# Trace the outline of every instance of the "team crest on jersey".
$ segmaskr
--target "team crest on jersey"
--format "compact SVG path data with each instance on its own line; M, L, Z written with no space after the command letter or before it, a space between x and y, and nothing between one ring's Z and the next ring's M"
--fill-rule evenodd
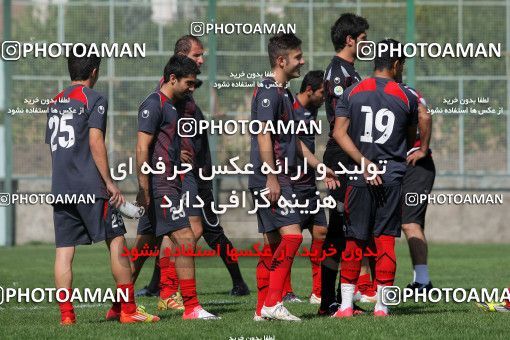
M105 110L104 106L100 105L99 107L98 105L98 110L99 114L103 115L105 111Z
M334 79L334 83L337 84L339 84L341 80L339 77L335 77Z
M267 108L267 106L268 108L270 104L270 100L266 98L262 100L262 106Z
M148 118L150 113L149 110L143 110L142 113L142 118Z
M342 95L343 91L343 88L339 85L340 86L336 86L334 89L334 91L335 95L339 96Z

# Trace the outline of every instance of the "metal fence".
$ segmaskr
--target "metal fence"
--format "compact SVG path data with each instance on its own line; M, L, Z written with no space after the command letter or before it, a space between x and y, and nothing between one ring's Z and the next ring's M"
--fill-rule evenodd
M109 102L107 142L111 164L116 164L133 156L136 137L136 117L138 105L154 87L178 37L190 33L190 23L195 21L233 23L295 23L297 34L302 40L306 64L302 74L311 69L325 69L334 53L329 36L330 27L342 12L354 12L367 18L370 24L369 39L376 41L389 36L401 41L434 42L496 42L502 44L503 57L489 59L421 58L407 62L406 81L421 91L432 108L445 106L444 99L489 97L492 108L503 108L503 114L470 115L460 114L438 114L434 116L432 147L438 173L437 188L510 189L510 53L510 1L460 1L455 0L427 1L271 0L247 1L107 0L101 1L43 0L25 1L4 1L2 23L4 39L26 42L137 42L146 44L146 57L135 59L103 59L98 89L107 95ZM46 115L6 115L7 109L22 105L25 98L50 98L69 83L65 58L51 59L28 58L4 63L2 89L4 100L2 111L5 129L5 149L6 189L11 191L11 180L23 181L50 180L50 154L44 139ZM231 80L230 73L247 72L262 73L269 70L266 48L269 37L264 35L211 35L201 37L206 49L206 60L200 77L205 83L196 93L197 102L209 119L219 119L225 116L248 119L252 88L213 88L214 82ZM249 136L211 137L214 162L224 165L228 158L238 155L248 162ZM356 67L363 77L370 75L372 66L371 62L357 62ZM132 175L123 185L126 190L136 190L136 178ZM325 131L318 139L318 154L322 155L327 137ZM292 90L298 90L300 83L300 79L291 82ZM326 128L324 111L320 114Z

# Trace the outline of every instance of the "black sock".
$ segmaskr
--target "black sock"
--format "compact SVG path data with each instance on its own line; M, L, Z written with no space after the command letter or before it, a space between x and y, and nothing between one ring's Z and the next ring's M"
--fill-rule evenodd
M330 248L334 248L336 252L333 256L329 256L324 259L321 264L321 310L328 310L328 307L333 303L338 300L335 295L335 288L337 280L341 257L341 253L345 246L345 239L343 230L342 215L335 210L330 212L330 222L325 241L323 245L323 250L327 252L330 251ZM341 300L341 294L340 296L340 302Z
M160 273L160 269L158 260L156 258L153 274L151 280L148 286L148 289L153 292L159 291Z
M207 233L205 229L204 230L203 237L207 243L211 248L216 250L219 243L220 256L228 271L231 277L233 285L239 285L244 283L244 282L239 266L237 262L233 262L227 255L227 245L229 245L230 249L234 248L231 242L224 233L212 234ZM224 231L223 230L220 226L220 230Z

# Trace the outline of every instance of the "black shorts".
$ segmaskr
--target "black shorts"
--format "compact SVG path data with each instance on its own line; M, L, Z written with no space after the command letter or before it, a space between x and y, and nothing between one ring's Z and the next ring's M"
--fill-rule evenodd
M137 235L154 235L157 237L168 234L180 229L190 226L189 220L185 207L183 211L179 211L182 197L178 195L167 195L171 202L171 206L168 208L161 207L164 197L156 198L152 198L150 206L146 214L139 219L137 230Z
M258 228L259 233L266 233L274 231L282 227L295 224L299 225L301 221L301 218L298 210L286 207L285 209L275 206L276 207L263 208L259 208L256 213L257 214ZM294 193L292 186L281 186L281 195L286 199L290 201L296 200L292 196ZM265 188L250 188L254 202L257 200L261 203L263 203L264 199L260 197L260 191Z
M152 225L148 216L148 214L145 214L139 219L137 227L137 235L150 235L150 234L154 235L154 230Z
M344 205L345 193L348 179L346 175L337 175L340 182L340 186L333 190L329 190L328 192L335 200L337 204L335 209L329 209L328 239L339 239L344 240ZM328 143L323 157L323 161L325 165L335 171L341 170L337 162L341 162L346 167L350 159L347 154L337 146L330 146Z
M199 193L197 181L193 172L187 172L184 177L182 184L182 192L189 194L188 206L186 206L186 212L187 216L202 216L202 208L196 208L192 207L198 203L197 196Z
M369 186L348 186L346 190L345 203L344 207L346 223L345 237L366 241L370 240L371 236L377 236L384 235L400 237L401 233L401 190L401 185L396 185L392 186L381 186L377 187Z
M425 224L425 217L428 203L426 199L422 204L413 204L419 201L414 201L412 196L423 194L430 194L434 183L436 171L432 156L427 156L416 163L416 166L408 165L405 176L404 177L402 189L403 198L402 211L402 224L417 223L423 228Z
M305 200L309 200L308 207L304 211L300 209L299 211L301 219L301 224L300 222L301 229L310 229L314 226L322 226L327 228L328 225L324 208L319 208L318 212L313 214L309 212L316 210L317 206L318 200L320 200L320 195L317 194L318 190L317 187L303 187L295 186L294 191L297 196L299 203L303 204Z
M204 234L208 230L212 230L221 229L219 218L212 210L211 204L214 202L214 197L212 189L207 187L198 188L199 196L202 200L204 204L204 208L200 208L201 212L203 229L204 229Z
M53 205L53 211L56 247L67 247L95 243L115 238L115 237L124 235L126 232L125 226L120 212L114 207L109 205L108 199L98 199L92 204L57 204Z

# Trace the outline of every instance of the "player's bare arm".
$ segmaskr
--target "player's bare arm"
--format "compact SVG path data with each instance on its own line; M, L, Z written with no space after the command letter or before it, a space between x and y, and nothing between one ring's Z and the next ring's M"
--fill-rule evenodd
M136 163L137 175L139 186L139 190L137 196L137 203L147 209L149 205L150 201L149 188L149 175L141 173L142 166L145 162L149 163L149 148L153 140L154 136L150 134L143 132L138 132L137 136L136 155Z
M346 117L336 117L334 127L333 136L342 149L348 154L350 158L354 160L357 164L361 164L362 158L365 158L365 171L364 176L366 180L367 184L374 185L382 185L382 180L378 174L373 180L366 179L372 175L367 172L368 165L372 163L370 160L363 156L352 140L348 134L348 128L350 123L350 119Z
M259 133L257 137L259 148L260 157L262 162L268 164L272 169L276 169L273 153L273 146L271 138L271 134L267 133ZM276 174L268 174L267 177L266 187L269 188L269 193L268 197L269 201L273 204L277 202L280 196L281 192L280 185L277 178ZM264 130L265 122L262 122L262 130Z
M125 203L125 199L119 189L112 180L109 169L107 152L104 140L104 135L102 130L97 128L89 128L89 144L92 155L97 168L100 174L106 185L107 190L110 196L110 202L117 208L121 205Z
M420 133L420 149L419 149L412 153L407 157L407 163L415 166L417 161L423 158L427 155L429 148L431 136L432 124L432 115L428 111L425 105L419 103L418 108L418 126Z

